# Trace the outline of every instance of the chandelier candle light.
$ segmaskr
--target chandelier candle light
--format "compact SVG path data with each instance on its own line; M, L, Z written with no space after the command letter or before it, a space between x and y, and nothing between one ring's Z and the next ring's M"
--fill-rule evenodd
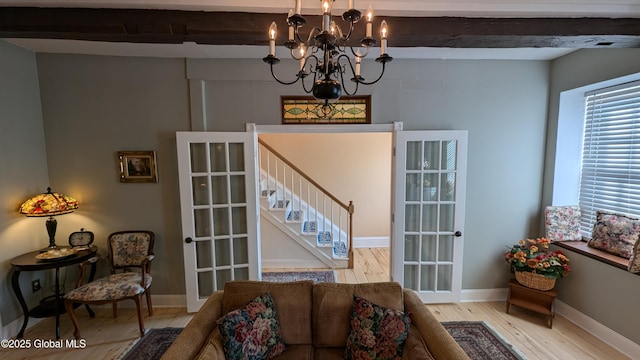
M275 20L268 29L269 43L269 55L262 60L269 64L273 78L278 82L285 85L289 85L301 81L305 93L312 93L316 99L324 101L324 106L329 106L329 101L339 99L343 90L348 95L356 94L359 84L368 85L374 84L382 78L385 70L385 64L394 59L386 53L387 47L388 27L386 21L381 21L380 32L380 56L375 60L382 65L382 69L377 79L367 82L360 74L362 58L366 57L370 50L377 42L372 36L373 9L369 7L366 16L365 36L355 48L349 43L356 23L362 18L362 13L354 8L354 0L349 0L348 9L342 14L342 19L348 23L349 29L347 33L343 33L340 27L331 18L331 12L334 0L321 0L322 6L322 26L311 29L305 41L299 30L307 21L301 14L301 0L295 0L295 12L291 9L287 18L288 30L288 40L283 44L290 52L292 58L299 61L299 70L294 81L282 81L274 74L273 65L280 62L275 53L275 45L277 34L277 26ZM351 74L346 77L356 84L352 92L348 90L344 82L344 76L347 72ZM310 90L304 80L313 73L313 83ZM353 57L353 61L349 56L349 51Z

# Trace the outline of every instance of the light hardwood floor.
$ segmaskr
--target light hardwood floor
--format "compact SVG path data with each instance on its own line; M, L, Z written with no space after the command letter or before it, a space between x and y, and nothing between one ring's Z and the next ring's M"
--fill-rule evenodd
M559 315L554 320L553 329L549 329L544 318L536 314L512 306L511 314L506 314L504 302L485 302L427 305L439 321L485 321L525 355L529 360L574 360L597 359L607 360L630 359ZM79 318L82 334L87 346L83 349L36 349L20 350L0 349L0 358L9 360L18 359L117 359L138 338L137 321L134 308L120 308L118 319L112 319L110 307L96 308L96 318L90 320L83 308L75 309ZM389 253L387 249L374 248L372 249L355 249L355 265L353 270L337 270L338 282L345 283L376 282L389 280ZM168 308L154 307L154 316L145 318L146 328L184 327L192 317L182 308ZM33 344L35 340L51 339L54 331L54 319L46 319L26 331L25 338ZM65 314L61 319L61 339L72 339L73 326ZM263 269L267 271L277 271L285 269Z

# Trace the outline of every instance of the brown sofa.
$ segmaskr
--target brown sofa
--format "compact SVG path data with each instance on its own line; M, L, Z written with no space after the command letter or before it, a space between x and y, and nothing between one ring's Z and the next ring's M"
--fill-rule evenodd
M224 359L221 333L216 323L219 318L230 311L242 307L256 297L268 292L272 295L280 323L283 341L286 345L286 350L274 358L280 360L329 359L344 359L345 348L350 328L350 319L354 294L364 298L378 305L410 313L411 324L402 359L468 359L467 355L443 327L426 308L419 298L412 290L402 289L398 283L392 282L361 284L314 283L310 281L304 281L285 283L274 283L254 281L234 281L226 284L224 291L218 291L212 294L200 310L192 319L161 359Z

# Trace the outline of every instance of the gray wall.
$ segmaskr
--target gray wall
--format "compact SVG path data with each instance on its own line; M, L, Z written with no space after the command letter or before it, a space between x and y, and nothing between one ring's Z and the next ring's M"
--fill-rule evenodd
M502 258L506 246L528 236L539 236L540 208L549 78L549 63L542 61L413 60L394 60L389 66L384 79L374 86L361 88L361 94L372 94L372 123L403 122L405 130L469 130L469 139L463 289L479 289L505 287L509 277L508 267ZM259 61L197 60L188 62L188 77L206 81L205 102L207 106L207 129L218 131L244 131L244 122L250 122L266 125L280 124L279 112L280 94L301 94L300 86L283 86L270 79L268 68ZM366 69L375 74L377 68L363 68L363 76L367 77ZM287 70L278 68L277 74L285 74Z
M48 180L44 133L39 94L38 75L35 55L0 40L0 118L0 249L0 305L2 326L18 318L22 313L10 285L11 259L23 253L47 246L48 241L43 218L27 218L17 212L22 202L35 194L44 192L49 184ZM32 296L29 283L32 278L45 276L40 272L22 274L20 278L28 303L33 305L39 296ZM5 339L16 334L2 334Z
M189 130L189 79L206 79L207 125L209 130L244 131L244 123L279 124L279 95L301 93L296 87L281 86L269 79L266 66L261 60L188 62L186 66L183 60L42 54L37 56L46 142L47 160L51 185L79 198L81 209L60 219L58 233L62 236L83 227L95 231L97 245L104 249L104 238L112 231L134 228L154 230L158 236L154 266L154 293L161 295L184 294L184 283L174 131ZM463 284L464 290L505 287L510 273L501 256L505 247L524 237L538 235L550 63L542 61L397 60L390 64L388 72L378 85L361 89L362 94L372 93L374 123L404 122L406 130L469 130L469 156ZM155 184L122 184L118 182L115 153L119 150L157 150L161 182ZM21 157L20 151L12 151L11 156Z
M640 277L625 271L570 252L572 271L569 277L559 281L557 286L559 299L576 309L640 345L640 334L637 330L637 318L637 307L640 296ZM640 49L608 49L606 50L583 50L567 55L552 62L551 70L550 105L543 199L543 205L551 205L553 186L559 99L560 92L603 81L640 72Z
M184 283L175 138L175 132L189 130L188 83L185 77L185 61L178 59L163 59L41 54L37 56L50 178L53 185L64 186L68 193L77 197L80 207L73 218L64 217L59 220L58 233L65 234L84 228L94 231L101 253L106 256L106 236L113 231L141 229L155 231L155 259L152 266L154 278L153 294L184 294ZM159 183L120 183L116 152L123 150L156 150ZM99 266L106 272L106 263Z

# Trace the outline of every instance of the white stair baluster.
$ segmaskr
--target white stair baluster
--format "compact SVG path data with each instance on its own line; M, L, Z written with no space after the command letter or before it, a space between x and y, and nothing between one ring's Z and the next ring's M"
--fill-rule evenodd
M274 169L275 167L274 174L274 184L276 191L275 196L276 202L277 200L279 195L278 194L278 159L275 160Z
M302 177L300 176L298 176L299 187L298 200L299 200L298 203L299 203L298 208L299 211L302 211Z
M317 205L313 204L315 205L312 206L310 202L310 199L311 194L309 182L307 180L307 212L305 215L307 219L310 219L311 217L311 211L312 207L314 208L312 209L317 209Z
M271 194L270 189L271 191L270 182L271 175L270 170L270 154L271 153L267 152L266 158L267 176L266 174L267 182L267 196L270 196ZM264 147L262 147L262 148L264 152Z

